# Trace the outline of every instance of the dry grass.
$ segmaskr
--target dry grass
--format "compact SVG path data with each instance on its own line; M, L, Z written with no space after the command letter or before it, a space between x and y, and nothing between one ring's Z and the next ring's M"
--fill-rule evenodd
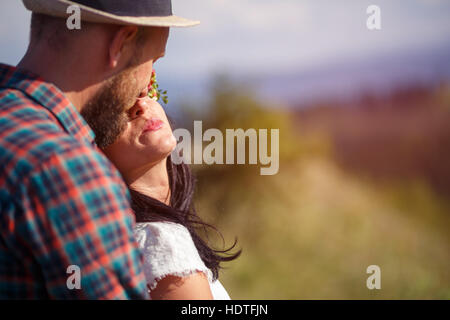
M301 159L294 163L282 166L277 176L258 176L256 172L237 176L230 174L212 174L209 169L199 172L200 182L197 205L200 213L219 227L230 242L237 235L244 254L239 259L228 264L227 269L222 272L222 281L234 299L407 299L450 299L450 244L448 232L450 225L449 207L444 200L436 198L428 188L420 183L385 187L362 181L343 172L329 160L325 158ZM382 274L382 290L368 290L366 286L366 268L373 264L380 265Z

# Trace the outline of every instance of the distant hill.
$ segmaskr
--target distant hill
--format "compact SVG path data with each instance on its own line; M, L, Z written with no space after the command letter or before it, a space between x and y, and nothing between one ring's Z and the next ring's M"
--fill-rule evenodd
M433 86L445 79L450 79L450 43L437 48L426 48L420 51L411 51L373 57L352 61L345 61L338 64L326 65L320 68L297 72L294 70L288 74L275 75L269 78L262 78L257 92L271 98L276 97L289 104L304 105L318 100L341 99L351 99L367 92L374 94L386 94L400 87L420 85L425 85Z
M373 94L384 94L397 88L412 85L427 85L432 86L444 79L450 79L450 42L437 47L400 52L369 57L357 60L352 59L307 70L295 70L278 74L273 74L269 77L264 75L235 74L229 75L234 82L246 84L253 88L262 99L278 100L292 106L308 105L319 100L341 99L345 100L360 96L363 92L369 92ZM194 102L196 106L206 104L210 93L211 78L205 78L191 74L185 79L174 79L167 76L161 75L160 82L164 88L168 88L171 104L174 108L174 112L187 101Z

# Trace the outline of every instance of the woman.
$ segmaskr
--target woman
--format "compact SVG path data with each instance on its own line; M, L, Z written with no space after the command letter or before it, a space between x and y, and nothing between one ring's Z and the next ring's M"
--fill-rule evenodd
M240 251L233 255L227 253L237 244L223 251L214 250L207 245L198 234L198 230L213 227L205 223L197 216L193 204L194 181L186 164L176 165L171 162L170 154L176 146L176 141L166 115L160 104L143 94L128 112L128 121L124 132L113 144L105 148L104 152L120 171L129 187L136 218L135 237L144 255L144 271L152 299L231 299L217 278L221 262L233 260L239 256Z

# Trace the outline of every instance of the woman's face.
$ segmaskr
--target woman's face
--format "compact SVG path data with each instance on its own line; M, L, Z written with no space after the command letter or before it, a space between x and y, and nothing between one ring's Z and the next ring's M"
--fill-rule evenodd
M137 99L135 105L129 109L128 114L129 120L124 131L115 142L104 149L106 155L120 171L126 180L135 173L154 165L166 159L176 147L176 140L174 136L165 112L160 104L145 95L145 97Z

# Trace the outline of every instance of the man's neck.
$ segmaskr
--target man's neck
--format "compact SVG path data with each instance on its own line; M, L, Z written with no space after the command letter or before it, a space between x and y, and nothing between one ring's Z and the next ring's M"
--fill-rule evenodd
M88 74L83 74L83 70L80 70L80 64L75 61L71 61L46 50L45 52L37 48L32 51L29 49L17 66L17 68L26 70L39 76L47 82L52 83L62 91L66 97L75 107L80 112L84 106L97 91L101 86L102 82L89 81Z

